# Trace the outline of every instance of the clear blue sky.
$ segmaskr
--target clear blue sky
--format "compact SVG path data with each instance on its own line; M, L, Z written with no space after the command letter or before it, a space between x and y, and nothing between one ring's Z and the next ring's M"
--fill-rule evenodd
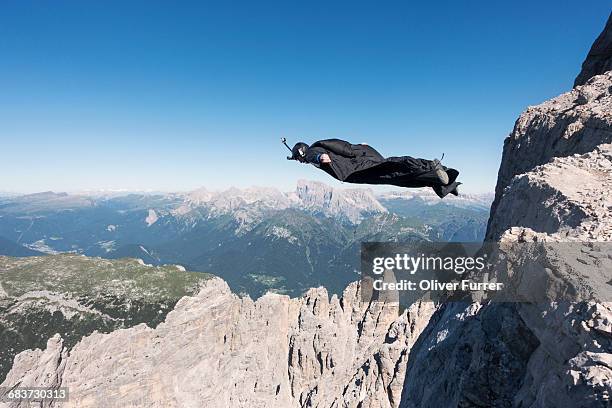
M503 141L521 110L570 89L581 63L610 13L609 1L574 2L544 1L450 1L444 2L228 1L204 2L133 1L43 1L9 0L0 2L0 191L70 191L89 188L182 190L205 186L215 189L229 186L270 185L290 190L299 178L333 181L314 167L287 162L279 137L285 135L291 142L337 137L373 145L386 155L409 155L432 158L446 152L446 163L460 169L468 192L490 191L494 187Z

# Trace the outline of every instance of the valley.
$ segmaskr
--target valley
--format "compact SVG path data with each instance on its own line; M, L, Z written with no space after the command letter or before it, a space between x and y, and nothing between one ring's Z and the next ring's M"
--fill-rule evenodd
M479 241L483 239L492 196L462 196L441 201L431 192L420 190L375 194L367 188L337 189L318 182L299 181L295 191L286 193L272 188L231 189L219 192L200 189L189 193L84 195L49 192L0 198L0 254L11 256L29 256L62 253L70 253L110 259L137 258L150 265L179 264L192 271L213 272L227 281L234 292L258 297L269 291L298 296L312 286L324 286L332 293L339 293L358 276L360 243L364 241Z

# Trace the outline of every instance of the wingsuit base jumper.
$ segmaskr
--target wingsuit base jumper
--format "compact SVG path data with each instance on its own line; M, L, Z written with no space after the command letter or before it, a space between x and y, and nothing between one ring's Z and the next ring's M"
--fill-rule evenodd
M389 157L385 158L373 148L364 144L352 144L346 141L338 139L319 140L310 146L305 143L299 142L291 150L292 154L288 159L311 164L319 168L338 180L349 183L364 184L381 184L412 188L425 187L431 187L441 199L449 194L458 195L458 187L461 183L456 181L459 174L457 170L442 166L440 161L415 158L408 156ZM286 145L284 138L282 142Z

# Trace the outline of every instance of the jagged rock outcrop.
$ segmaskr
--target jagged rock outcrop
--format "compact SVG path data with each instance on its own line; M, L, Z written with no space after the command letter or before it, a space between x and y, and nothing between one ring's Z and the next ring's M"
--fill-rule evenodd
M95 333L85 338L67 354L58 335L49 340L46 350L27 351L19 354L3 385L70 387L70 402L62 406L84 407L89 406L121 407L134 406L177 407L298 407L302 406L347 407L397 407L400 399L408 352L435 308L432 303L415 304L400 315L398 303L362 302L360 285L352 283L340 298L333 296L329 299L325 289L312 289L303 298L295 299L270 293L255 301L234 295L221 279L215 278L205 282L197 296L183 298L156 329L143 324L108 334Z
M612 305L610 295L587 301L523 303L493 303L481 304L447 303L438 310L411 351L400 407L485 407L609 407L612 402ZM593 242L612 241L612 71L591 78L582 86L538 106L528 108L517 121L512 133L506 140L486 238L504 243L531 242L564 242L540 261L552 264L564 259L600 265L609 260L610 254L590 251ZM564 275L543 267L535 268L531 262L532 269L514 271L516 276L539 272L579 291L588 281L589 276L582 276L580 269L564 268ZM566 243L573 243L571 248L588 256L588 261L560 253ZM610 281L603 280L600 293L605 293Z
M507 196L504 192L512 183L529 182L525 180L513 180L516 176L527 173L542 165L548 163L556 157L560 158L594 151L598 145L612 143L612 97L610 87L611 72L592 79L587 85L578 87L571 91L540 105L528 108L518 119L512 132L505 141L496 190L496 194L492 207L486 240L497 240L505 228L494 224L500 222L510 226L512 221L503 219L506 213L497 214L497 209L502 199ZM538 204L540 197L531 197L525 196L521 203ZM578 187L575 178L565 182L566 188ZM561 184L563 177L555 177L552 183ZM550 191L543 194L549 196L554 193ZM533 227L538 230L542 226L538 224ZM520 202L514 198L506 201ZM536 192L528 189L528 195ZM534 215L529 212L523 213L527 216Z
M581 71L575 80L574 86L584 85L593 76L602 74L608 71L612 70L612 12L603 31L594 43L585 60L582 65L582 69Z
M200 282L208 278L207 274L183 271L174 265L156 266L145 265L137 260L112 260L93 258L72 254L63 254L40 257L12 258L0 256L0 383L10 370L16 355L25 350L45 347L49 338L58 333L62 335L63 348L69 349L81 339L94 331L109 332L122 328L131 327L144 322L154 327L165 319L166 315L182 297L197 293Z

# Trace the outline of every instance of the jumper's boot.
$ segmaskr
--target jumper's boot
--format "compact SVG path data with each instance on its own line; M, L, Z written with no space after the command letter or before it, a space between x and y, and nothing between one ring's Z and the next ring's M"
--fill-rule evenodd
M443 198L447 195L449 194L458 195L458 189L457 189L460 184L463 184L460 182L455 181L447 185L435 185L432 187L434 191L438 196L438 197L442 199Z
M458 196L459 194L459 192L458 185L462 183L458 183L454 190L453 190L449 192L455 196Z
M434 170L436 176L441 184L445 185L449 184L450 178L449 180L449 176L439 160L435 159L434 161L433 159L433 172Z
M436 159L431 161L425 160L420 160L425 163L423 167L427 167L426 171L411 178L409 187L415 187L439 185L448 185L455 181L459 174L457 170L443 166L439 160Z
M445 184L449 184L455 182L459 174L459 171L455 169L451 168L445 168L447 175L448 173L449 178L449 182Z

